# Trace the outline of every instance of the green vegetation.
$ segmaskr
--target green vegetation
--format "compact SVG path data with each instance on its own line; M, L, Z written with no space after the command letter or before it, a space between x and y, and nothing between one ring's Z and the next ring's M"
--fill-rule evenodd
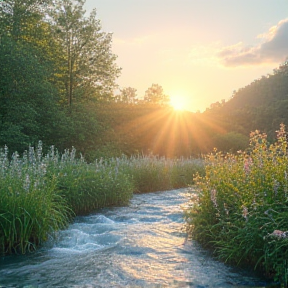
M120 158L101 159L89 164L82 158L76 158L76 149L68 150L61 154L52 146L47 154L43 155L41 141L36 150L32 147L20 157L16 151L12 156L12 160L8 160L8 150L6 146L0 153L0 254L13 253L25 253L34 249L56 231L66 226L73 216L90 213L102 207L121 205L127 205L134 192L148 192L182 187L192 184L193 174L197 172L203 174L205 165L199 160L188 159L170 160L161 158L142 156L128 158L124 156Z
M187 158L173 159L169 159L162 157L139 155L129 157L123 156L120 158L113 158L110 165L115 165L115 167L119 167L119 170L125 171L125 174L131 175L135 193L144 193L154 191L161 191L185 187L194 183L193 179L193 175L199 174L203 175L204 171L204 162L200 159Z
M224 101L211 104L210 108L203 113L212 118L224 128L229 131L237 132L247 136L252 131L259 130L266 133L269 140L275 141L276 137L275 132L281 123L288 124L288 115L287 111L288 107L288 101L287 97L288 93L288 61L280 64L278 68L274 69L273 73L267 75L255 80L249 84L234 91L232 96L228 101Z
M271 277L283 284L288 285L288 266L287 262L288 240L287 224L288 212L288 182L287 169L288 165L287 142L285 128L281 125L275 144L269 145L266 134L262 134L258 131L251 133L249 149L245 152L239 151L237 155L233 154L223 154L217 151L206 157L206 176L197 178L198 191L193 196L192 205L186 212L186 218L189 224L190 230L194 238L206 247L210 247L220 259L231 263L249 265L265 272L266 276Z
M30 252L56 231L63 228L76 215L89 213L105 206L127 204L133 193L156 191L184 187L193 183L193 174L198 173L199 195L195 195L197 200L186 214L194 237L205 246L213 247L220 258L234 263L251 265L263 270L267 275L287 284L288 280L287 247L288 241L287 224L287 171L288 163L286 133L283 125L275 138L275 131L280 123L288 124L288 62L283 63L270 75L264 76L232 94L231 100L214 103L204 113L176 112L168 105L169 99L159 84L152 84L140 99L135 88L129 87L120 89L119 95L115 95L116 81L121 69L116 65L116 56L111 52L112 35L103 31L94 10L87 17L84 8L84 0L29 0L7 0L0 3L0 147L4 147L0 152L0 254ZM202 161L193 159L212 151L215 147L228 154L217 152L207 156L206 175ZM249 143L247 135L257 128L267 134L253 133ZM23 155L8 153L7 145L11 152L17 151ZM32 149L40 142L37 149Z

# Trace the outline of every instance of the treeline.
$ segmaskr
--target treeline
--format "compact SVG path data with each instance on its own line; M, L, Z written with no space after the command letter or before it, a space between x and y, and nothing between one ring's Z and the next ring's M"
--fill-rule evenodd
M44 150L53 145L62 151L73 146L89 161L102 157L118 156L122 154L131 155L141 153L147 154L151 153L172 158L183 156L195 156L212 151L215 146L218 150L235 152L248 146L249 132L258 129L268 134L268 139L273 141L279 123L288 123L288 63L284 63L270 75L264 76L234 93L229 101L213 103L204 113L176 112L169 106L169 97L158 84L152 84L140 99L135 88L127 87L116 93L116 80L122 70L116 65L116 56L111 52L112 35L104 32L94 10L87 17L83 8L85 0L57 0L53 1L31 0L27 1L17 0L0 1L0 147L7 145L11 154L15 151L22 152L42 141Z
M246 86L241 88L234 92L230 100L211 104L210 108L206 110L204 114L208 115L218 121L222 122L229 131L235 131L245 135L249 135L250 131L259 130L266 133L268 136L269 141L275 141L276 137L276 131L281 123L288 124L288 61L286 61L277 68L273 70L273 73L255 80Z
M191 156L198 157L202 154L208 153L216 147L221 150L235 152L241 149L245 149L249 142L248 134L247 136L235 131L228 131L223 123L208 115L184 111L178 112L170 107L163 107L149 104L135 105L129 105L122 103L108 103L100 107L94 106L97 111L97 117L98 121L108 127L101 135L102 143L99 143L99 137L96 144L100 146L97 151L109 146L110 151L117 149L127 155L131 155L140 153L164 156L171 158L187 157Z
M40 139L47 145L57 144L60 148L71 147L72 142L81 143L88 133L96 133L98 126L94 119L88 115L82 104L88 100L108 98L115 85L115 79L119 74L120 70L115 63L116 56L111 53L111 35L106 33L102 32L99 20L98 21L94 10L89 17L85 17L83 7L84 1L57 0L53 1L31 0L32 1L9 0L0 2L0 67L0 146L6 145L13 151L22 151L30 145L35 145Z
M154 84L146 91L143 101L137 99L136 89L128 87L121 89L119 95L114 95L116 85L115 81L120 74L121 69L117 66L115 61L117 57L111 52L112 34L103 32L95 10L87 17L83 8L85 0L57 0L53 1L31 0L27 1L17 0L0 1L0 147L7 145L11 152L15 151L22 152L30 146L36 145L40 139L46 148L53 144L61 151L68 147L75 146L80 153L85 153L93 151L103 143L102 135L108 128L109 119L99 122L97 114L102 104L113 103L139 104L148 103L153 105L166 106L170 98L164 94L163 89L160 85ZM102 150L107 151L106 146Z

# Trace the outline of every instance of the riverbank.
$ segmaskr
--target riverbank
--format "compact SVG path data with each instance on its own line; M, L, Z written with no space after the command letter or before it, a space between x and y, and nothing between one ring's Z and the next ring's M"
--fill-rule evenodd
M0 259L0 287L26 288L55 287L67 288L76 287L106 288L111 287L125 288L188 287L192 288L209 287L235 288L270 287L267 282L254 274L241 269L232 267L215 260L193 240L189 240L185 231L182 206L186 204L189 199L189 192L187 188L154 193L134 194L128 206L104 208L86 216L76 217L72 223L65 229L58 232L57 238L47 242L34 253L22 256L11 255Z
M266 277L274 279L284 287L288 286L288 228L287 224L288 214L288 182L287 169L288 165L287 138L284 125L281 125L276 141L272 146L268 143L266 135L258 131L251 133L249 149L245 152L239 151L237 155L216 152L207 156L205 168L206 172L205 177L198 177L197 181L198 191L192 195L192 205L186 212L186 219L190 226L190 232L193 238L206 247L212 248L216 256L223 261L238 265L249 266L261 271Z
M25 254L30 251L34 251L37 247L47 240L48 236L65 227L77 215L85 215L103 207L127 205L133 194L171 189L183 187L193 183L193 176L196 172L204 173L204 163L198 159L168 159L151 156L142 156L101 159L89 164L82 158L77 158L75 149L67 150L61 154L52 146L47 154L43 155L41 141L36 148L31 147L20 157L16 151L10 160L8 156L8 148L0 149L0 231L0 255L15 253Z

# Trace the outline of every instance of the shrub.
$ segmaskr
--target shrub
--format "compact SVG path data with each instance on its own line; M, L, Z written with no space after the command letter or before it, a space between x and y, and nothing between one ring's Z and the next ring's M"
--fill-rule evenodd
M286 134L284 125L281 125L277 137L277 142L272 145L268 144L266 135L256 131L250 134L250 148L245 152L239 151L237 155L229 154L224 155L216 151L206 157L206 177L197 176L198 193L193 194L193 202L186 212L186 219L193 237L205 246L213 248L217 256L223 260L238 264L247 264L252 265L256 268L264 270L265 274L286 285L288 272L287 255L288 242L284 232L288 229L287 219L288 215L288 178L287 174L288 162ZM281 237L276 236L275 231L279 231Z

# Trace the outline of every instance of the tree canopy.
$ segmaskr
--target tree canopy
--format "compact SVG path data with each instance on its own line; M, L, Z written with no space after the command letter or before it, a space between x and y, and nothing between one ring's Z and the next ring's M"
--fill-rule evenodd
M99 98L104 99L111 96L116 85L115 81L121 71L115 63L116 57L111 51L112 35L101 30L101 23L96 17L96 10L93 10L87 18L85 15L85 11L83 7L85 1L81 0L56 0L49 14L49 21L52 27L53 34L61 48L62 59L60 66L60 71L59 76L64 84L67 103L71 105L72 101L95 98Z
M145 92L144 101L148 103L156 104L161 105L168 105L170 101L170 97L164 94L163 87L158 84L152 84Z
M111 51L112 35L101 30L100 22L96 17L95 9L87 18L83 8L84 0L61 0L51 1L31 0L27 1L19 0L0 1L0 127L0 146L8 145L11 151L17 150L20 152L41 140L48 145L54 144L63 149L76 144L80 146L84 142L88 145L89 129L92 134L99 128L95 117L83 109L83 102L90 100L110 99L116 85L115 81L121 71L116 64L116 57ZM72 106L72 100L77 107L67 110L67 106ZM82 114L92 116L84 118Z
M105 155L114 156L123 153L130 155L134 153L153 153L170 157L198 155L212 151L214 147L224 151L234 152L247 147L248 136L251 131L258 129L268 134L270 142L274 139L280 123L288 124L288 61L281 64L271 75L263 76L233 93L231 99L214 103L203 113L181 112L176 113L169 105L169 96L165 94L162 85L153 83L139 99L135 88L127 87L120 89L119 95L114 95L117 87L116 80L121 70L116 63L116 56L112 52L112 34L102 31L100 20L96 16L96 9L87 15L84 9L84 0L8 0L0 2L0 146L7 145L11 151L23 152L30 145L35 145L41 139L45 146L54 145L62 150L73 146L89 160Z

